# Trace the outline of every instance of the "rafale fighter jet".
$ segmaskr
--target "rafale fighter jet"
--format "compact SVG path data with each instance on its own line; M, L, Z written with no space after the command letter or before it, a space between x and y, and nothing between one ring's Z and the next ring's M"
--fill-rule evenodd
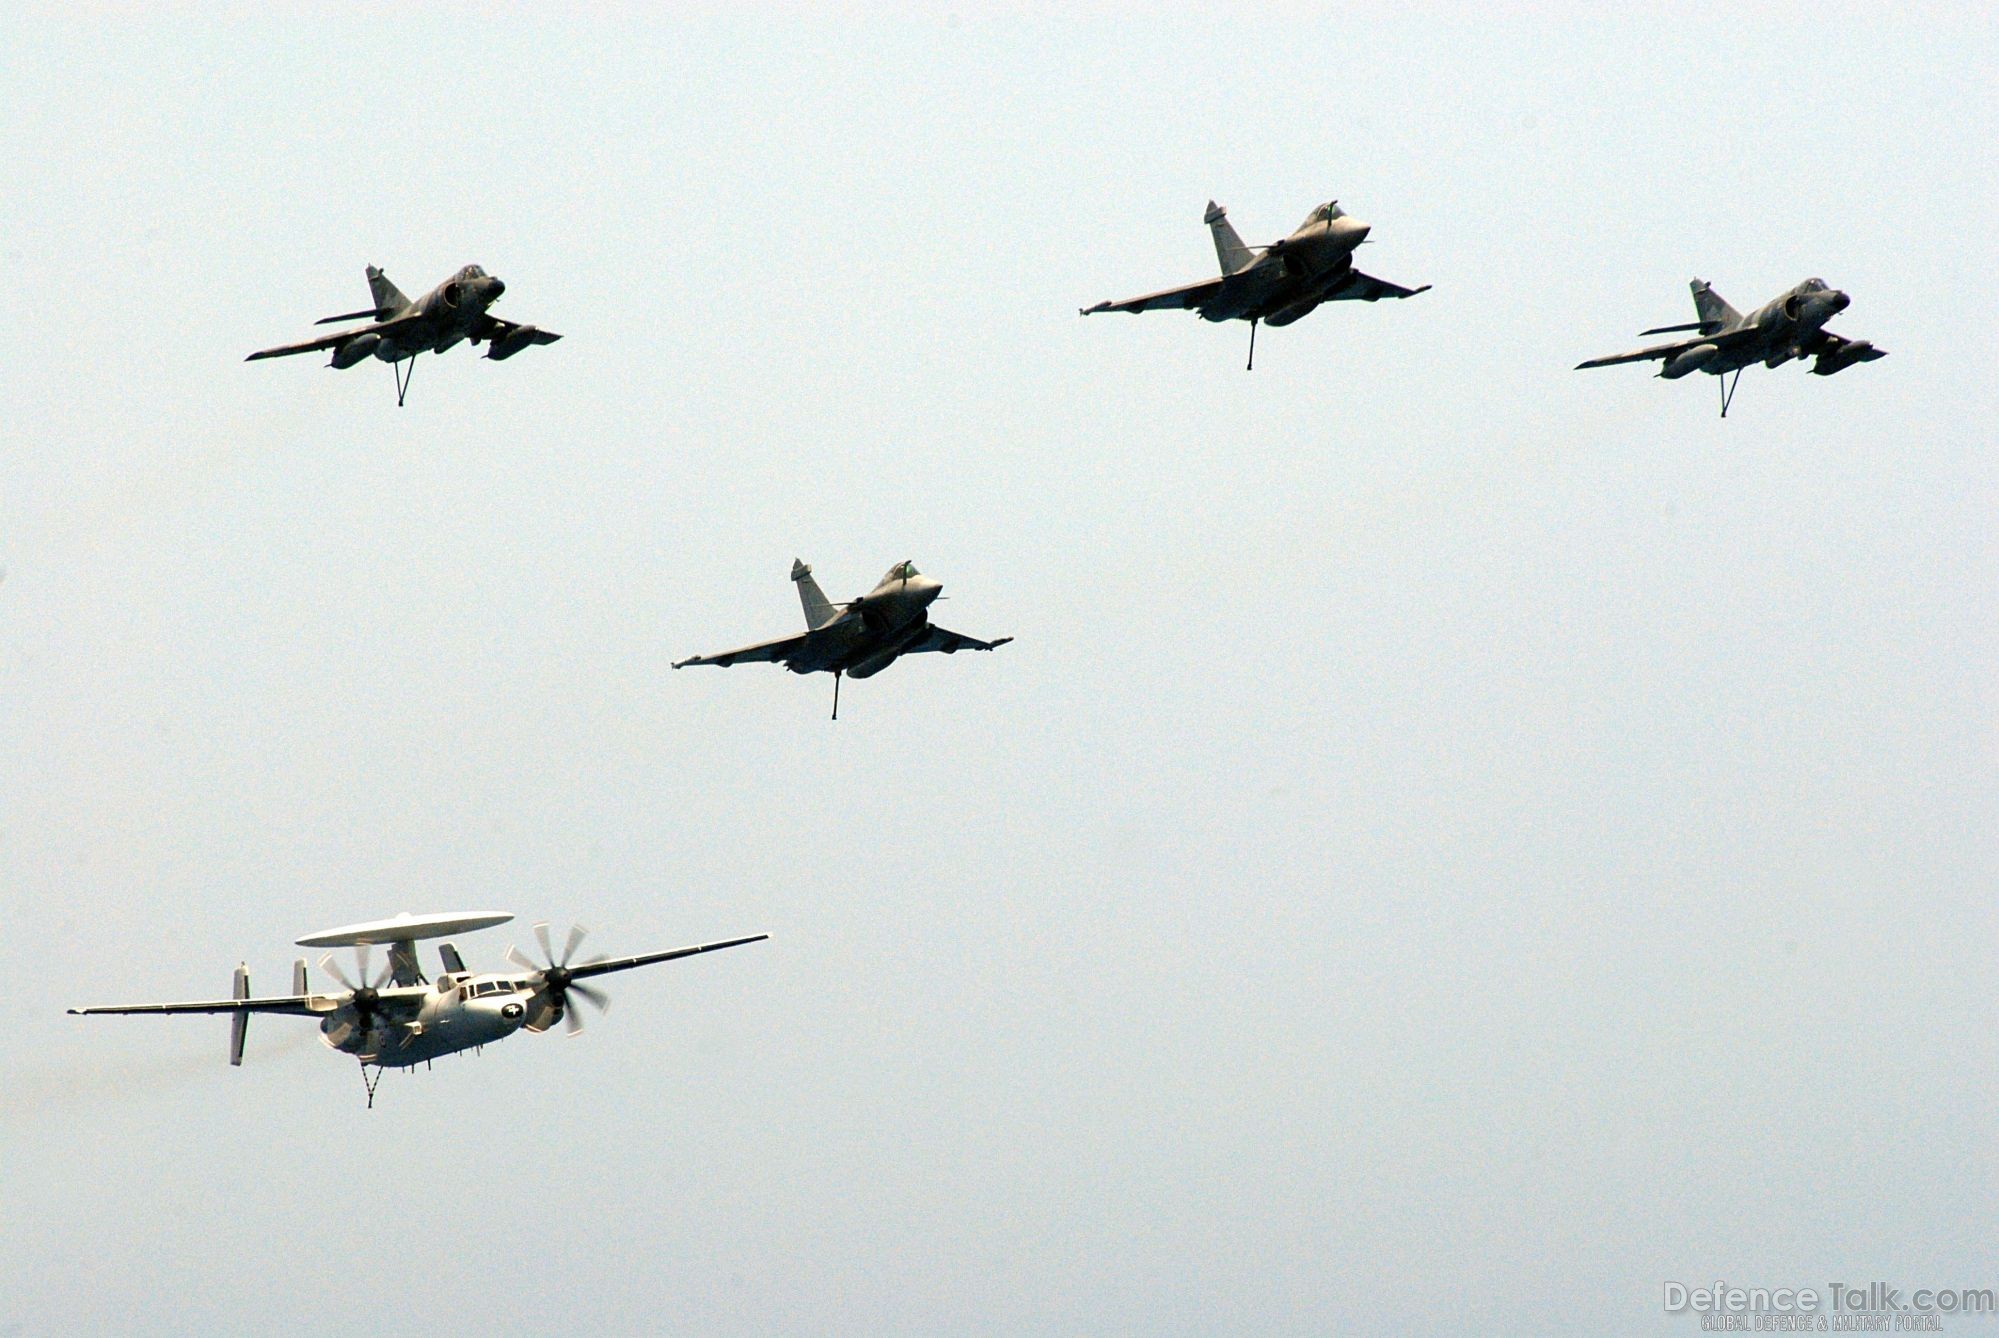
M489 341L488 359L505 360L530 345L553 343L562 336L531 325L517 325L490 315L487 308L505 292L505 284L476 265L469 265L413 303L373 265L365 270L374 304L370 309L320 319L319 325L366 319L369 325L313 340L254 352L246 361L331 349L330 367L347 369L371 356L393 366L399 405L403 404L416 355L424 350L440 354L464 339L475 345Z
M1664 360L1658 376L1673 380L1699 370L1720 378L1733 371L1734 380L1721 385L1721 417L1726 415L1742 370L1758 360L1772 368L1792 359L1815 358L1812 374L1828 376L1856 363L1879 359L1887 354L1869 342L1846 339L1824 328L1825 322L1851 304L1847 293L1830 288L1821 278L1810 278L1745 317L1719 296L1706 281L1696 278L1690 285L1699 320L1692 323L1659 327L1640 332L1645 335L1685 331L1698 331L1694 337L1619 354L1591 359L1577 365L1581 369L1653 359Z
M242 1064L248 1015L259 1012L317 1017L325 1045L358 1058L371 1106L383 1067L407 1067L504 1039L518 1031L543 1032L564 1020L571 1036L583 1029L569 996L581 998L602 1012L609 1000L584 979L764 940L760 935L623 958L572 961L586 931L574 925L560 958L554 955L546 923L532 926L545 959L540 965L511 946L506 955L518 970L478 973L468 971L457 949L450 942L439 945L445 972L431 983L418 965L415 941L487 928L513 919L507 912L409 916L348 926L301 938L300 947L354 946L357 980L348 980L329 952L320 963L343 988L328 994L310 990L305 959L295 961L289 996L252 998L246 965L236 968L232 997L225 1000L69 1009L71 1014L227 1014L231 1017L230 1064ZM388 960L381 975L370 977L368 946L388 945Z
M831 672L835 678L833 717L837 721L840 677L866 678L880 672L901 655L928 652L951 654L963 649L990 651L1013 640L1010 636L987 642L940 628L928 622L928 607L941 597L942 584L919 573L911 561L895 564L870 593L838 606L827 600L805 563L795 559L790 579L797 585L808 630L800 635L769 641L714 655L695 657L672 664L675 669L691 665L731 665L744 662L780 662L794 673Z
M1249 367L1253 368L1255 334L1258 323L1282 326L1294 322L1325 301L1406 298L1430 289L1428 284L1411 290L1370 276L1353 268L1352 255L1368 234L1371 226L1345 214L1334 201L1316 208L1292 234L1263 248L1246 247L1227 219L1226 210L1210 200L1203 219L1211 228L1223 276L1119 302L1104 302L1081 310L1082 315L1115 311L1134 313L1158 309L1194 309L1209 322L1243 318L1251 322Z

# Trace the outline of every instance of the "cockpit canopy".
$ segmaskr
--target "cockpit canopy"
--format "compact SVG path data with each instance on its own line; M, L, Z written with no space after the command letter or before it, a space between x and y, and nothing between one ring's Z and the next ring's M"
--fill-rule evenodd
M456 277L462 280L472 280L488 277L486 273L481 266L474 264L468 264L461 269Z
M1299 226L1298 231L1323 223L1327 223L1347 215L1339 208L1336 200L1317 207Z
M912 561L905 560L891 567L883 578L883 583L908 580L920 574Z
M1815 276L1804 281L1800 286L1801 290L1807 292L1823 292L1829 290L1829 285L1822 279Z

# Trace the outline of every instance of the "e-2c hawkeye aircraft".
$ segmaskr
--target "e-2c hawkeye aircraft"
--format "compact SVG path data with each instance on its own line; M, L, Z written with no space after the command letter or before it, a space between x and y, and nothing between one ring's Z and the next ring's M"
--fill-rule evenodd
M513 919L509 912L414 915L348 926L301 938L300 947L354 947L357 977L349 981L329 952L320 963L343 988L327 994L310 990L305 959L295 961L290 995L251 998L247 965L237 966L231 999L69 1009L75 1015L217 1013L231 1016L230 1064L242 1064L248 1015L259 1012L319 1017L323 1043L359 1059L370 1108L384 1067L408 1067L501 1040L519 1031L542 1032L565 1020L571 1036L583 1029L570 997L584 999L602 1012L609 1002L599 990L580 982L601 975L761 941L765 934L629 957L573 960L586 931L573 926L560 958L554 955L546 923L533 925L544 959L540 965L510 946L506 955L518 971L470 973L454 944L439 945L445 972L431 983L418 965L415 941L491 927ZM368 948L380 944L390 949L382 974L370 977Z
M901 655L929 652L951 654L963 649L990 651L1011 641L1012 636L986 642L930 624L927 609L941 596L942 584L919 573L911 561L893 565L873 590L857 599L840 605L831 604L813 578L810 567L795 558L791 576L799 591L807 627L806 633L673 663L675 669L691 665L730 665L746 662L780 662L794 673L831 672L835 678L833 717L836 721L841 677L867 678L880 672Z
M1808 279L1745 317L1719 296L1706 281L1696 278L1690 285L1699 320L1688 324L1662 326L1640 332L1644 335L1689 331L1699 332L1690 338L1578 363L1577 370L1651 359L1663 360L1658 377L1675 380L1698 370L1720 378L1733 371L1734 379L1721 386L1721 416L1725 418L1742 370L1759 360L1772 369L1791 359L1815 358L1812 374L1832 375L1856 363L1879 359L1887 354L1869 342L1846 339L1824 328L1826 322L1851 304L1848 295L1817 278Z
M369 325L313 340L254 352L246 361L331 349L330 368L347 369L371 356L393 366L399 406L403 404L416 355L424 350L440 354L465 339L474 345L489 342L487 359L506 360L530 345L555 343L562 336L531 325L518 325L490 315L487 308L505 292L505 284L476 265L468 265L413 303L377 267L367 266L366 274L374 304L371 309L323 318L317 325L367 319Z
M1253 368L1256 325L1284 326L1298 320L1325 301L1406 298L1428 290L1429 284L1411 290L1355 270L1351 257L1370 232L1370 226L1342 212L1335 201L1319 206L1288 236L1265 247L1247 248L1227 219L1227 210L1210 200L1203 219L1212 230L1222 276L1119 302L1106 301L1080 311L1082 315L1116 311L1136 313L1158 309L1194 309L1207 321L1246 319L1251 325L1249 368Z

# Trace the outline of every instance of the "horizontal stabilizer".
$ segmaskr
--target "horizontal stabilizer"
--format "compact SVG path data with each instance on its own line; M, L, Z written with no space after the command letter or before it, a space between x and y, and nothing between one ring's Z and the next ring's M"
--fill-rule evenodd
M320 318L315 324L323 325L357 320L382 321L392 316L396 312L380 309L370 309L362 311Z

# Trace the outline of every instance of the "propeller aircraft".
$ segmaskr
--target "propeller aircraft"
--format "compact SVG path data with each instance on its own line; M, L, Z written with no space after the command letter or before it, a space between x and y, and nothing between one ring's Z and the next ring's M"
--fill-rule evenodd
M1299 319L1326 301L1407 298L1428 290L1431 285L1410 289L1356 271L1351 259L1372 228L1344 213L1335 201L1318 206L1290 235L1264 247L1246 247L1227 219L1227 210L1210 200L1203 218L1211 230L1223 276L1117 302L1106 301L1080 311L1084 315L1115 311L1134 313L1159 309L1193 309L1209 322L1243 318L1251 323L1249 368L1253 369L1256 327L1260 322L1282 327Z
M399 407L404 402L416 355L423 351L442 353L464 339L475 345L488 341L487 359L506 360L530 345L555 343L562 336L531 325L518 325L490 315L487 308L505 292L505 284L476 265L467 265L421 298L411 302L376 266L365 268L373 303L370 309L320 319L319 325L365 320L370 324L309 341L257 351L246 358L250 361L331 349L330 368L347 369L372 356L393 366Z
M514 918L508 913L487 912L398 917L325 931L298 940L299 946L354 948L356 976L350 979L329 952L319 963L342 988L329 993L310 989L306 960L295 961L290 995L252 998L247 965L236 967L232 997L226 1000L73 1008L74 1015L210 1013L230 1015L230 1065L242 1065L249 1014L272 1013L319 1018L323 1043L360 1061L370 1108L384 1068L406 1068L507 1038L518 1031L545 1032L561 1021L572 1036L584 1029L573 998L605 1011L609 998L585 981L598 976L761 941L765 934L628 957L575 960L586 929L574 925L558 957L544 921L532 926L543 956L539 964L510 945L506 957L517 970L472 973L452 943L439 944L444 972L428 981L417 962L416 941L498 926ZM369 948L386 944L389 958L378 975L370 971Z

